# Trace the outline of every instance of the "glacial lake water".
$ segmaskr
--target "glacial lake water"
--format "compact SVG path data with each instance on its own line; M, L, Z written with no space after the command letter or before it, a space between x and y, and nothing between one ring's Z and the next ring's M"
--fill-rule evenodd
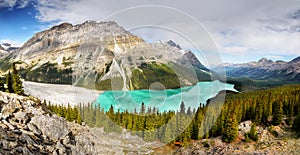
M178 89L152 90L143 90L121 91L107 91L99 95L95 103L100 105L107 112L112 104L115 111L119 110L123 111L127 110L132 112L136 108L137 111L139 111L143 101L147 108L148 107L155 107L159 109L159 111L167 111L172 110L177 111L179 108L182 101L184 102L186 109L190 106L192 109L198 107L200 103L206 103L207 100L217 95L220 91L224 90L237 91L234 89L234 85L220 82L221 81L215 81L211 82L198 82L196 85L192 86L183 87Z

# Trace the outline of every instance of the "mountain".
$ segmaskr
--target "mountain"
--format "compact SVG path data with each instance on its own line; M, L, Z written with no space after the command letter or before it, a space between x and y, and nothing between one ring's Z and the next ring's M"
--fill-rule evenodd
M0 46L0 50L5 50L1 45Z
M25 80L48 83L72 84L93 89L108 90L112 89L123 90L148 89L153 82L160 82L167 88L177 88L183 86L193 85L197 82L211 80L211 74L207 68L201 64L193 53L189 51L181 49L179 45L172 41L166 42L147 43L143 39L132 34L114 22L100 22L88 21L82 24L74 25L67 23L63 23L41 32L37 33L15 52L4 57L0 61L0 69L7 72L12 62L17 62L17 67L21 70L21 75Z
M298 57L289 62L281 61L274 61L263 58L256 62L252 62L239 64L223 64L226 70L227 76L232 77L244 77L253 79L258 80L269 80L285 82L300 82L300 57ZM212 70L218 71L219 69L222 65L213 68Z
M20 47L13 47L11 44L7 43L2 43L4 44L0 45L0 50L4 50L10 52L11 52L18 49Z
M7 43L2 43L4 44L0 45L0 58L6 55L8 55L8 54L13 52L17 50L19 48L17 47L12 47L11 44Z
M103 129L95 128L91 128L85 125L80 125L76 123L66 121L65 119L54 114L45 107L41 102L41 101L31 96L26 97L8 93L0 92L0 154L96 154L122 154L126 153L133 154L152 154L151 148L153 148L157 142L145 142L140 138L136 136L132 136L129 132L125 131L119 134L117 133L105 133Z
M0 58L8 53L0 44Z

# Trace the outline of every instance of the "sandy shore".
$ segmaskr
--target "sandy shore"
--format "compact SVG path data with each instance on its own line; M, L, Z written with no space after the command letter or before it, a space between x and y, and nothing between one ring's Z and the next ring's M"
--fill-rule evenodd
M86 104L90 102L94 102L97 98L103 91L90 90L85 88L69 85L51 84L32 82L28 81L24 81L23 83L25 92L26 94L37 97L38 98L43 101L44 99L48 102L49 101L53 104L59 104L66 105L69 103L71 106L79 104L79 103Z

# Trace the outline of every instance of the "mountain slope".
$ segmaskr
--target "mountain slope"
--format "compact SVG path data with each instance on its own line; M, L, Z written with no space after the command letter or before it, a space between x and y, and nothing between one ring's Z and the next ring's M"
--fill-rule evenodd
M151 154L151 148L155 146L158 143L144 142L140 137L132 136L128 132L124 131L120 134L114 133L105 133L102 129L79 125L73 122L67 122L65 119L58 116L49 111L40 101L32 97L27 97L6 93L0 92L0 154L96 154L122 154L126 153Z
M8 53L0 44L0 58L4 55Z
M205 80L206 81L211 79L211 74L207 68L201 64L192 52L182 50L179 45L171 41L167 42L147 43L142 39L128 32L114 22L99 22L89 21L82 24L76 25L65 23L55 26L50 29L36 34L29 40L17 51L5 57L0 60L0 67L3 71L7 71L8 64L14 62L18 62L18 67L21 71L21 75L25 80L49 83L72 84L93 89L99 89L103 90L112 89L122 90L143 89L148 89L153 82L160 82L167 88L177 88L183 86L192 85L199 81Z
M226 70L227 76L234 77L244 77L253 79L258 80L267 80L292 82L300 82L300 57L299 57L289 62L281 61L276 61L274 62L265 58L260 59L258 62L252 62L240 64L223 64ZM219 65L212 70L218 70Z

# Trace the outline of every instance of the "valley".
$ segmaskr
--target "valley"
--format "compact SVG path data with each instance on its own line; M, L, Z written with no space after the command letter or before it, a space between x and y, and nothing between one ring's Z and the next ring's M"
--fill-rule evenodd
M263 58L258 61L240 64L222 64L209 69L202 64L191 50L185 49L173 41L146 42L144 39L129 32L113 21L87 21L79 24L62 23L37 33L19 48L5 47L0 46L0 92L0 124L0 154L17 153L31 154L56 152L58 154L219 154L270 154L299 153L300 114L299 109L300 105L300 61L299 57L289 61L274 61ZM223 76L224 67L228 77Z
M174 41L147 43L141 38L130 33L113 21L103 22L88 21L81 24L74 25L67 23L63 23L41 32L37 33L22 46L14 52L8 53L0 58L0 70L6 74L9 70L8 65L14 62L19 70L21 77L28 81L56 84L70 84L90 89L103 90L129 90L148 89L153 82L159 82L169 89L193 85L200 81L211 81L216 76L200 63L196 56L191 51L181 49ZM116 84L111 85L112 82Z

